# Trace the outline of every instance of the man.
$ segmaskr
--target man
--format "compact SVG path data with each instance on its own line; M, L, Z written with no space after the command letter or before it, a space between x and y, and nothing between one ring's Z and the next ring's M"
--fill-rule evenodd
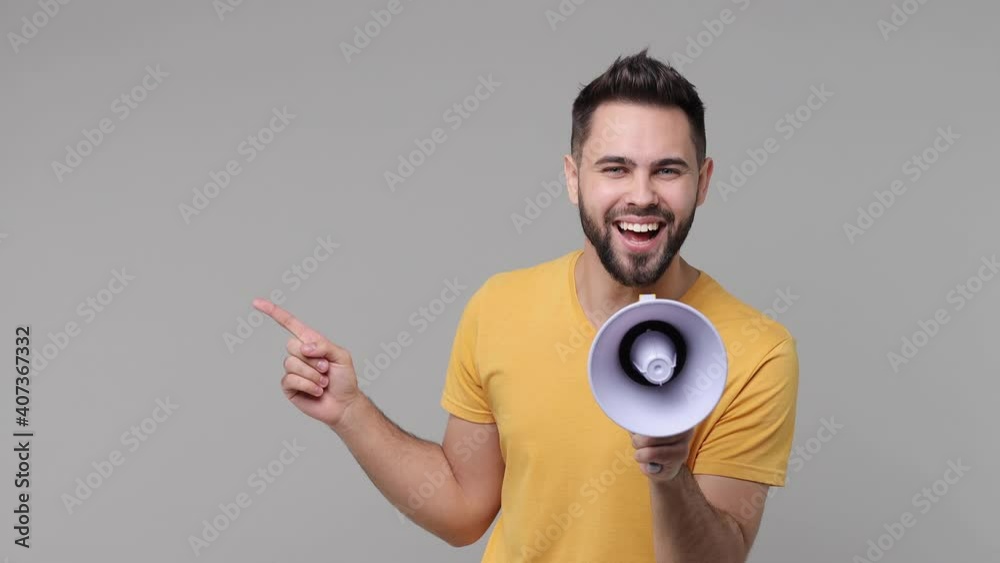
M798 377L796 342L783 326L732 296L709 275L689 265L678 253L708 190L714 162L705 155L704 107L693 86L674 70L643 52L616 60L606 72L582 89L572 108L571 153L563 158L569 198L578 207L586 239L584 247L545 263L492 276L471 297L460 320L440 403L450 414L442 446L410 435L388 420L358 388L350 354L268 301L256 300L253 304L292 332L282 385L287 397L306 414L327 424L339 435L379 490L413 521L456 547L478 541L503 508L486 548L483 562L743 563L756 536L769 486L783 486L794 427ZM690 432L667 438L632 435L612 422L596 404L587 381L587 357L595 332L609 316L646 293L683 302L703 312L722 335L730 366L723 395L712 415Z

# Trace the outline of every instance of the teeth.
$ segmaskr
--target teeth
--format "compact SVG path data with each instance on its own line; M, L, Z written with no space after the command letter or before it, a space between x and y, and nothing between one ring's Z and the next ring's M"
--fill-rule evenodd
M656 231L660 228L658 223L648 224L629 223L623 222L619 222L618 225L622 230L627 230L635 232L643 232Z

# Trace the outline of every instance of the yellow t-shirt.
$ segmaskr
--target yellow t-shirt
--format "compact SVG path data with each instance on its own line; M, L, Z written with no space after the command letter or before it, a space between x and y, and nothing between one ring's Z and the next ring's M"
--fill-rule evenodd
M645 563L654 561L649 484L636 463L629 433L609 419L594 400L588 383L587 360L596 330L585 315L576 293L574 267L583 250L578 249L546 263L493 275L471 296L460 319L440 404L445 410L468 421L497 424L505 467L500 514L486 546L483 562ZM798 362L795 340L783 326L733 296L703 271L692 286L679 300L701 311L714 324L726 345L729 367L724 393L714 412L696 428L687 464L692 472L727 476L783 487L793 435L798 381Z

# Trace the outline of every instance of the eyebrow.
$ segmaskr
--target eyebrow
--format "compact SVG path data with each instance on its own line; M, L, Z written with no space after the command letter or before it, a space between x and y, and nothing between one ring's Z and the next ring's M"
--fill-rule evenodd
M632 167L636 167L637 163L633 160L624 156L610 155L606 155L595 161L594 165L599 166L603 164L618 164ZM685 168L690 168L687 162L681 158L673 157L668 157L656 161L652 163L652 168L658 168L668 166L679 166Z

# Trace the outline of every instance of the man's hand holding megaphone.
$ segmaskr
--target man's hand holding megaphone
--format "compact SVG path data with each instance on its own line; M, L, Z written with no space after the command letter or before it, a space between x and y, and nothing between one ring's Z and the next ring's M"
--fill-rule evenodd
M652 294L642 294L638 301L622 308L603 323L592 344L588 369L591 388L599 405L610 418L629 432L641 470L652 482L665 483L673 480L687 461L695 429L716 407L725 385L728 366L724 344L717 330L701 312L682 302L657 298Z
M694 434L694 428L677 435L666 437L649 437L630 432L632 439L632 444L636 449L635 458L641 465L642 472L654 481L665 482L674 479L687 459L692 438Z

